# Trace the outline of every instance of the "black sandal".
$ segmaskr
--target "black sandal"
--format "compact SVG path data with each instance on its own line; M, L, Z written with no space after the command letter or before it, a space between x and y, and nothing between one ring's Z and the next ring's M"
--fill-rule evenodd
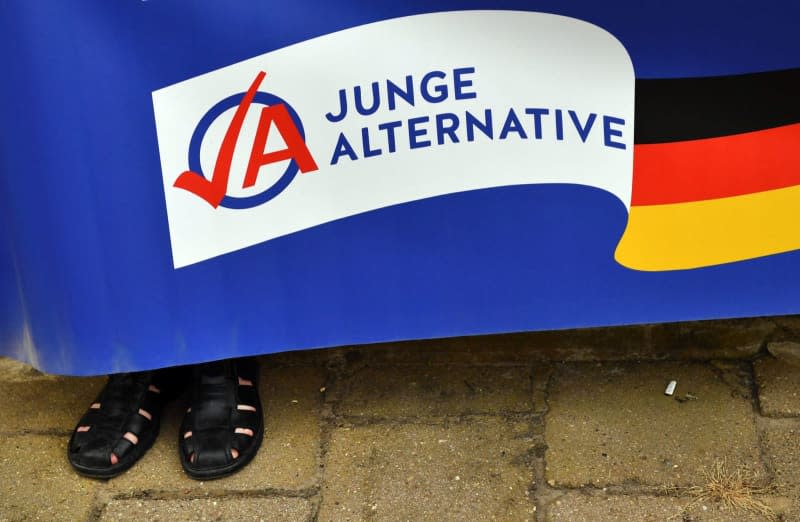
M151 447L159 432L161 411L164 401L163 393L167 374L163 371L128 373L111 375L106 385L76 426L68 445L68 460L78 473L89 477L108 479L116 476L127 470Z
M180 459L184 469L190 477L203 480L220 478L238 471L251 461L257 452L263 439L263 418L258 391L258 364L254 358L221 361L195 366L193 378L191 405L184 417L179 434Z

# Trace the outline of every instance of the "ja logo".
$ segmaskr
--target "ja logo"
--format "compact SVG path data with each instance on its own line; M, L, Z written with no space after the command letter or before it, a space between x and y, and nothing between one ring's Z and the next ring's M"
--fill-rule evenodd
M189 170L182 173L174 183L175 187L189 191L207 202L215 208L219 206L234 209L252 208L273 199L291 183L298 171L305 173L319 169L306 145L302 123L293 108L278 96L257 90L267 74L261 71L246 92L235 94L214 105L202 118L195 129L191 138L188 157ZM263 106L244 177L243 189L253 187L258 179L259 171L264 165L290 160L286 169L276 182L260 193L244 197L228 196L228 187L233 157L246 115L253 103ZM200 165L200 149L204 138L211 124L221 115L233 107L237 107L232 120L225 133L219 149L211 178L206 176ZM273 123L283 139L286 149L266 152L267 139Z

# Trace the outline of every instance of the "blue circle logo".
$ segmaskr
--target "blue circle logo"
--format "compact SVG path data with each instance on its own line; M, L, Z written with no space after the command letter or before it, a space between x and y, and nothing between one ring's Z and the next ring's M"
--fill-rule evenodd
M246 93L242 92L228 97L215 104L202 118L195 129L191 138L188 154L188 161L190 170L210 179L202 170L200 159L200 150L202 142L211 124L224 112L239 105ZM299 169L296 161L292 159L286 169L276 182L260 193L244 197L235 197L226 194L220 203L221 206L231 209L242 209L255 207L269 201L286 189L296 175ZM295 110L283 99L273 94L259 91L254 94L253 103L267 106L281 104L285 106L301 137L305 140L305 133L300 119Z

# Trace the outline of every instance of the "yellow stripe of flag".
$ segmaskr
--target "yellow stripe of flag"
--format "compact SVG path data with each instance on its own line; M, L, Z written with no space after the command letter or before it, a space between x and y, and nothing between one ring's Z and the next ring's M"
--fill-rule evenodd
M681 203L632 207L627 227L616 250L615 259L625 267L645 271L658 271L688 269L733 262L800 249L800 185L785 188L725 198Z

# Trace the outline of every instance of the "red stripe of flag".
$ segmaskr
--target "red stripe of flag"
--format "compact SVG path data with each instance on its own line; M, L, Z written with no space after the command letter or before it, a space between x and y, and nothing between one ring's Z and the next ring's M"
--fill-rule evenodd
M800 185L800 123L775 128L722 137L675 142L635 145L632 206L667 204L722 198Z

